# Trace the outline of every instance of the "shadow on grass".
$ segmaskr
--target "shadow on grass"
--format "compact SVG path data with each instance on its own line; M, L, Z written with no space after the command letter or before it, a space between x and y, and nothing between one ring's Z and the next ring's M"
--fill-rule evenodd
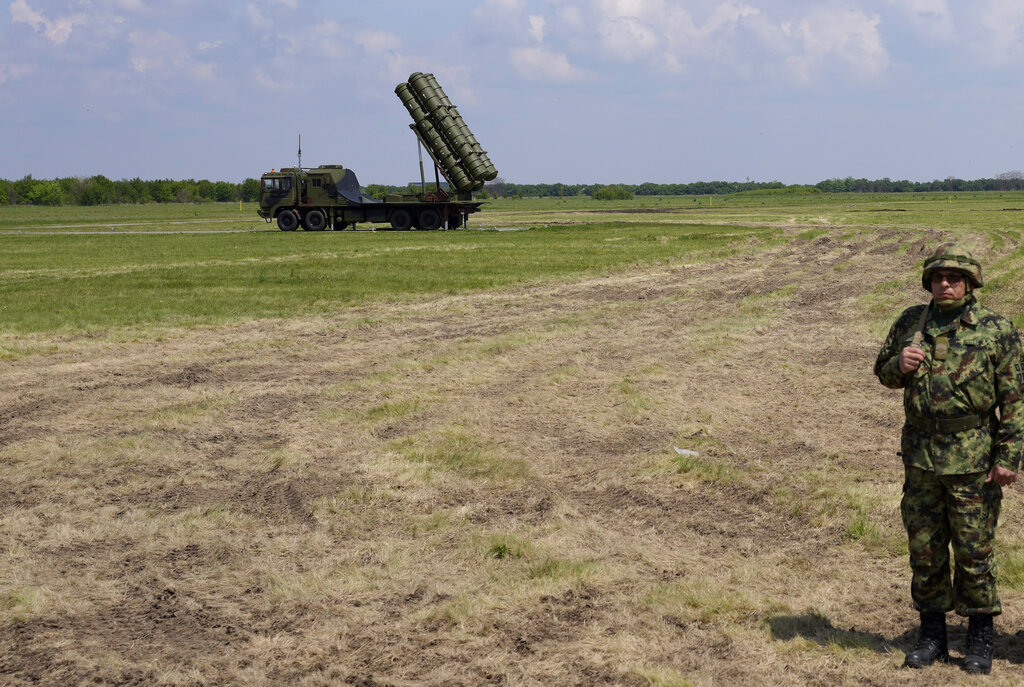
M767 618L765 622L771 633L773 638L784 641L800 637L824 646L836 646L846 649L866 648L881 653L908 650L916 638L916 631L911 631L892 639L870 632L856 630L855 628L845 629L835 627L827 618L812 614L780 615Z
M782 615L767 618L765 622L774 639L785 641L800 637L824 646L834 646L846 649L867 649L882 653L905 653L913 647L917 638L917 626L892 638L865 631L837 628L827 618L812 614ZM1016 664L1024 664L1024 630L1016 632L1000 632L999 621L997 617L994 658ZM949 614L948 619L948 640L951 653L955 659L961 657L965 642L967 619Z

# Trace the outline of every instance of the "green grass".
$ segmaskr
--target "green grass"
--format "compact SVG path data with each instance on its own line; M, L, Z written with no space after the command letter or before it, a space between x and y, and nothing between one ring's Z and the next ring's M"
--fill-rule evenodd
M79 230L83 231L144 231L165 230L184 231L200 229L231 229L234 222L245 227L267 228L263 220L256 215L256 203L242 203L241 207L236 203L118 205L80 206L0 206L0 232L30 232Z
M765 605L772 605L761 599L755 599L744 593L724 586L720 583L709 579L701 578L660 585L643 599L647 607L661 615L668 613L688 621L711 622L722 617L735 621L755 616L762 612Z
M768 243L778 232L771 229L714 226L611 224L512 232L468 231L450 232L166 234L54 235L29 234L0 235L0 328L7 333L72 333L158 326L188 326L331 312L350 304L448 294L622 270L642 264L696 260L748 248L751 237Z
M149 334L155 329L222 324L257 319L333 313L346 306L373 301L399 301L615 272L648 265L690 263L724 255L755 252L787 238L811 242L831 225L843 225L858 233L884 228L934 228L951 238L967 233L987 237L998 251L1022 238L1024 225L1024 193L819 194L743 195L708 197L639 197L629 201L596 202L586 197L490 200L473 219L472 226L532 226L529 231L283 233L248 231L266 228L249 204L160 205L81 207L0 207L0 327L5 334L104 334L121 331ZM1021 249L1009 251L987 271L998 294L992 304L1022 323L1024 291L1016 286L1024 269ZM901 275L889 275L873 297L887 318ZM26 343L11 341L0 344L0 359L23 356ZM545 227L545 222L594 221L596 223Z
M465 478L495 480L512 480L524 478L528 473L528 465L524 460L504 456L491 443L482 441L460 429L449 429L436 433L408 437L398 441L394 444L404 458L411 463L422 466L426 471L425 476L429 479L434 471L443 471L457 474Z

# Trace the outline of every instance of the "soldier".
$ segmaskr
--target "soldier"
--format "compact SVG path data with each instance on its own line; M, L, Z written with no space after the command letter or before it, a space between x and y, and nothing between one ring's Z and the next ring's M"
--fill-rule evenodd
M1001 612L993 544L1002 496L1002 487L1014 483L1024 441L1024 372L1020 336L1011 321L978 304L973 291L983 286L981 265L964 247L946 244L925 260L921 284L933 296L930 304L907 308L892 326L875 362L874 373L886 387L904 389L905 422L902 429L901 453L906 472L900 512L908 535L912 573L911 596L921 618L918 642L905 658L905 667L922 668L937 660L949 661L945 614L951 610L969 619L963 669L970 673L990 673L994 641L993 617ZM949 544L953 544L954 576L950 583Z

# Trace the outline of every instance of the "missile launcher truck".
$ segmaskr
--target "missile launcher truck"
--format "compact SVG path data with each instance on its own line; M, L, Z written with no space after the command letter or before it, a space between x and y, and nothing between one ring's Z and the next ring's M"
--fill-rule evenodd
M498 172L432 74L417 73L410 74L409 81L398 85L394 91L413 118L412 128L421 147L426 149L435 166L435 182L429 188L424 177L422 151L420 155L421 192L405 194L389 194L380 199L370 197L363 193L354 172L340 165L324 165L314 168L301 167L301 137L298 166L262 174L260 186L258 214L268 222L275 220L282 231L295 231L301 226L308 231L339 230L355 226L357 222L388 223L396 230L458 228L466 223L470 214L477 211L483 203L472 200L472 193L497 176ZM445 189L439 181L442 174L448 183Z

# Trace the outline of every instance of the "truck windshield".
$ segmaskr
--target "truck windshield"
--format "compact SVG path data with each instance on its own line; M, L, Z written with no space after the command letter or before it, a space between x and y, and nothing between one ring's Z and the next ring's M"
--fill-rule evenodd
M292 181L291 177L276 178L272 177L263 179L263 190L268 192L273 191L289 191L292 185Z

